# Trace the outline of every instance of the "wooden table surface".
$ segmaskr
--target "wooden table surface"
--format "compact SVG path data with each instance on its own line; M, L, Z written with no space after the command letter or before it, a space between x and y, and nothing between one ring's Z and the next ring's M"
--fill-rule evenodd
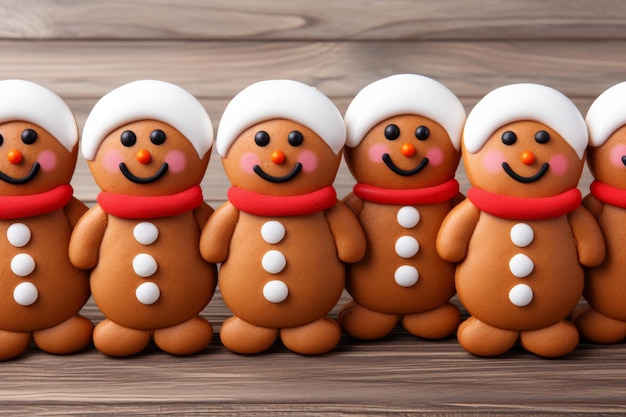
M405 72L423 74L443 82L457 94L468 111L484 94L501 85L519 82L535 82L555 87L573 99L583 114L595 97L607 88L626 79L626 2L619 0L446 0L315 0L179 0L0 0L0 79L21 78L40 83L61 95L75 112L80 129L93 104L108 91L133 79L152 78L178 83L200 99L217 127L224 108L235 94L254 81L276 78L296 79L317 87L331 98L343 112L354 95L367 84L388 75ZM626 342L604 347L584 342L569 356L551 360L538 358L518 347L499 358L477 358L463 351L454 338L436 342L415 339L398 328L392 335L378 342L359 342L344 336L336 350L320 357L294 355L279 344L263 355L243 356L226 351L217 337L204 352L188 357L173 357L151 346L143 354L123 359L109 358L92 349L69 356L52 356L32 348L16 360L0 363L0 415L287 415L339 415L424 414L444 416L519 415L575 415L626 414ZM202 185L206 200L215 207L224 201L228 183L215 151ZM81 157L72 184L79 199L93 205L98 189ZM203 313L218 331L228 312L218 293ZM354 182L344 164L335 183L340 197L348 193ZM91 301L83 312L96 323L103 318ZM586 193L591 176L586 172L579 187ZM457 172L464 191L468 186L462 167Z

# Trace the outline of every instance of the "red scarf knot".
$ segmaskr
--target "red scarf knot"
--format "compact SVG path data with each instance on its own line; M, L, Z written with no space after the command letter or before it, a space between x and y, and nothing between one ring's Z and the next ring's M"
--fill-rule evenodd
M167 217L174 216L187 212L199 207L203 202L203 196L200 186L196 185L188 189L179 193L161 196L139 196L102 192L98 194L97 201L105 212L117 217L129 219L146 219Z
M456 180L452 179L441 184L430 187L414 189L388 189L374 186L369 184L359 183L354 186L353 191L356 196L364 200L380 204L397 205L406 205L433 204L451 200L454 197L459 193L459 184Z
M68 184L64 184L53 189L42 193L32 195L20 196L0 196L0 219L5 220L24 218L46 214L60 209L66 206L71 199L73 194L73 188Z
M235 187L231 187L228 191L227 195L229 200L237 209L254 215L266 217L280 216L296 216L312 214L326 210L336 204L337 198L335 189L331 186L327 186L310 193L293 196L273 196L256 193L251 191Z
M596 180L591 183L590 188L591 194L603 203L626 209L626 190L620 189Z
M515 197L497 194L486 191L476 187L468 189L467 198L480 210L501 218L516 220L540 220L553 218L568 214L575 210L581 205L582 199L581 193L577 188L573 188L563 193L554 196L535 198L529 198Z

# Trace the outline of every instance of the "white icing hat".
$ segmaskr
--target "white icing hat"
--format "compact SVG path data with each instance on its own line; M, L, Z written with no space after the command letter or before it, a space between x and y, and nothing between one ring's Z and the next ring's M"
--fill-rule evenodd
M322 138L335 154L339 153L344 146L346 137L345 128L340 112L329 98L315 88L300 82L291 80L266 80L248 86L234 97L225 109L219 125L216 140L216 148L220 156L225 157L232 144L243 131L251 126L264 121L280 118L291 120L306 126Z
M199 101L186 90L178 86L167 82L155 80L139 80L121 86L113 90L101 98L94 106L85 123L82 136L82 154L88 160L93 160L102 141L111 131L125 124L135 121L147 119L157 120L169 124L183 134L191 143L201 159L210 150L213 142L213 127L209 116Z
M480 100L468 115L463 134L463 144L468 152L475 153L479 151L492 133L504 125L517 121L530 120L539 122L548 126L557 132L575 151L581 160L588 144L588 134L584 119L573 102L562 93L550 87L537 84L525 83L504 86L493 90Z
M590 137L590 146L597 147L603 145L610 136L619 128L626 123L626 108L623 103L626 99L626 82L622 82L609 88L600 95L596 99L591 105L586 116L586 121Z
M78 141L78 131L74 115L66 103L56 94L40 85L29 81L13 79L0 81L0 123L11 121L23 121L35 124L46 130L63 146L64 146L70 153Z
M460 150L461 134L466 117L466 113L462 104L452 91L439 82L424 76L413 74L398 74L373 82L361 90L354 98L348 108L344 118L348 136L346 145L350 147L356 147L373 126L390 117L405 114L414 114L426 117L440 124L446 131L455 149Z

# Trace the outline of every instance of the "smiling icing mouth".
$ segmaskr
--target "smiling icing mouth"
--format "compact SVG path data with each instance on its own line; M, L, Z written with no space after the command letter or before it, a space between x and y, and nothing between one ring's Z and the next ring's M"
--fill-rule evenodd
M541 167L537 173L529 177L525 177L518 174L511 168L507 162L503 162L502 166L504 170L510 177L519 182L524 183L531 183L538 180L544 176L547 172L549 168L549 164L546 162L543 163Z
M258 165L253 166L253 171L259 176L265 180L274 183L283 183L291 180L299 174L302 169L302 163L297 162L289 173L284 176L278 177L268 174Z
M38 173L41 167L39 163L35 162L32 166L30 172L25 176L20 178L16 178L9 176L4 173L0 172L0 180L10 184L16 185L20 185L25 184L31 181Z
M167 163L163 163L155 174L149 177L139 177L132 174L124 162L119 163L119 168L125 178L134 183L139 184L148 184L156 181L165 175L168 170L169 166Z
M382 157L383 161L388 168L395 173L402 176L410 176L418 173L426 167L429 162L429 158L423 158L421 162L414 168L410 170L404 170L396 166L388 153L384 153Z

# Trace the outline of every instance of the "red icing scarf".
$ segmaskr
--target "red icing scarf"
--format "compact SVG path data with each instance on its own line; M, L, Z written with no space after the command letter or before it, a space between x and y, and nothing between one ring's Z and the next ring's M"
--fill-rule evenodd
M64 184L44 193L22 196L0 196L0 219L4 220L24 218L45 214L58 210L66 206L71 199L73 194L73 188L68 184Z
M590 188L591 194L596 198L602 202L607 204L626 209L626 190L621 189L614 187L602 182L596 180L591 183Z
M176 194L161 196L137 196L103 192L98 195L97 202L103 209L107 213L117 217L131 219L146 219L166 217L178 215L194 209L200 206L203 202L202 189L197 185L186 190Z
M472 203L480 210L501 218L517 220L540 220L553 218L568 214L580 206L582 201L582 196L579 190L575 188L569 190L561 194L554 196L539 198L524 198L501 195L486 191L479 188L473 187L468 190L467 196Z
M407 205L430 204L438 203L450 200L459 193L459 184L456 180L452 179L436 186L418 189L410 189L402 190L381 188L367 184L361 183L356 184L353 189L355 195L364 200L380 204L397 205Z
M333 206L337 201L336 190L331 186L327 186L307 194L292 196L273 196L261 194L235 187L231 187L228 191L228 199L237 209L254 215L267 217L276 216L293 216L313 214L327 209Z

